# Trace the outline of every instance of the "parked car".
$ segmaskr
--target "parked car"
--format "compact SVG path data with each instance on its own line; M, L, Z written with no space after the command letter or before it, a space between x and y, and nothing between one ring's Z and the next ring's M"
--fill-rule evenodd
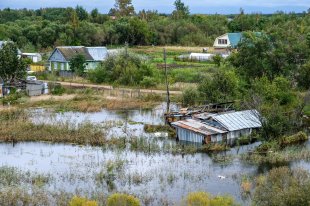
M37 80L36 76L27 76L26 80L32 81L36 81Z

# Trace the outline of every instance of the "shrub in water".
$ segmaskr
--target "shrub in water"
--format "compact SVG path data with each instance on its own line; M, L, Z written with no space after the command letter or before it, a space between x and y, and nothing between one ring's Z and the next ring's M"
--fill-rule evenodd
M306 133L302 132L297 132L299 133L289 136L283 137L280 141L281 146L284 147L284 146L298 143L308 140L308 137Z
M139 206L141 205L139 199L131 195L116 193L115 193L108 198L107 202L107 206Z
M235 206L236 204L233 199L232 197L226 196L219 196L213 197L209 194L205 192L192 192L194 193L189 193L185 199L183 201L182 205L185 206Z
M98 206L98 203L95 201L91 201L86 198L78 197L79 196L74 196L69 203L69 206Z
M260 206L270 206L289 205L308 206L310 201L310 195L309 197L310 187L310 177L308 172L300 169L296 169L292 170L287 167L279 167L271 170L268 175L257 178L257 184L253 200L253 205Z

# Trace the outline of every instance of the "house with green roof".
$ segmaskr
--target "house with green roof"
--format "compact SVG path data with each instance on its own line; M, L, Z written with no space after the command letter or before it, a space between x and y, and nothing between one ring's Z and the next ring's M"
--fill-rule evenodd
M213 46L216 49L235 49L241 40L242 38L242 33L227 33L225 34L220 36L215 39Z

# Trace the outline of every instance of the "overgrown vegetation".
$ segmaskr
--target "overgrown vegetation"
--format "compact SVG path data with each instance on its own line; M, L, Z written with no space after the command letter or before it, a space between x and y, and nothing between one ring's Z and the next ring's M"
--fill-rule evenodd
M133 85L131 86L138 85L148 87L155 86L159 82L158 77L158 71L150 65L145 57L125 51L119 51L118 53L110 55L99 67L92 71L89 71L88 75L91 82L98 83L108 83L126 85Z
M239 204L236 204L232 197L228 196L217 196L213 197L209 194L205 192L192 192L194 193L189 193L183 201L181 205L184 206L227 206L236 206Z
M267 206L290 205L309 205L310 200L308 195L310 188L310 180L309 173L301 169L290 169L287 167L281 167L273 169L266 176L262 175L256 178L256 187L253 199L253 205L260 206Z

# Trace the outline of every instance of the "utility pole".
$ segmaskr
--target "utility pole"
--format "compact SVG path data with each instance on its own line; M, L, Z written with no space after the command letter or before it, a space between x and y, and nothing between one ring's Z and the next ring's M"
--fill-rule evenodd
M165 73L166 88L167 92L167 113L171 112L170 111L170 99L169 86L167 72L167 59L166 54L166 50L164 47L163 52L164 61Z

